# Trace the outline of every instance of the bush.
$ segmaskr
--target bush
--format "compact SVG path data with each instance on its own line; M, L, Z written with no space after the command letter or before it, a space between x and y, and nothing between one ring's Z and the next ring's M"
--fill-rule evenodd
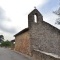
M7 40L8 41L2 41L1 43L1 47L11 47L11 42Z

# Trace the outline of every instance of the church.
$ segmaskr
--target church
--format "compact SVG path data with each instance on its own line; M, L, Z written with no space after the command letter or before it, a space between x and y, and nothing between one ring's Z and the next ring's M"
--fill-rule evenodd
M33 57L33 60L58 60L60 57L59 58L60 54L60 30L55 27L44 21L43 22L43 17L41 13L36 9L33 10L33 11L29 13L28 18L28 28L26 28L15 35L14 34L15 38L15 50L21 52L21 53L29 55Z

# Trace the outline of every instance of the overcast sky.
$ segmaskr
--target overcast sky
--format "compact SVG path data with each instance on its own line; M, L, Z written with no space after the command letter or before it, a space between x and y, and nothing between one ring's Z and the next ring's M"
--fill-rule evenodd
M59 5L59 0L0 0L0 34L3 34L5 36L5 40L10 40L14 39L13 35L17 33L23 29L27 27L28 27L28 14L34 9L35 5L37 9L42 13L44 21L45 21L59 28L60 26L58 25L53 24L55 23L56 18L57 18L59 17L52 12L56 10L57 10Z

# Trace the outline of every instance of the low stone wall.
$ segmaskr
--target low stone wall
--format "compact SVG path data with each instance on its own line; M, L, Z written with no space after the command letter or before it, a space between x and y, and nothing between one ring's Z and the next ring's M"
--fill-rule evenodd
M50 54L46 54L43 52L35 51L34 49L33 54L33 60L60 60L60 57L55 56L57 55L54 56Z

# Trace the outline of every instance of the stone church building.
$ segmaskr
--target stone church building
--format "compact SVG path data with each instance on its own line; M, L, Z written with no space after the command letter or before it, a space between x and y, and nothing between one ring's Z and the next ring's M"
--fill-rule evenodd
M55 27L44 21L43 22L43 17L41 13L36 9L35 9L31 12L30 13L28 16L28 28L23 30L17 34L15 36L15 44L16 42L15 46L15 50L19 51L26 54L30 54L30 52L33 58L33 60L60 60L60 30Z

